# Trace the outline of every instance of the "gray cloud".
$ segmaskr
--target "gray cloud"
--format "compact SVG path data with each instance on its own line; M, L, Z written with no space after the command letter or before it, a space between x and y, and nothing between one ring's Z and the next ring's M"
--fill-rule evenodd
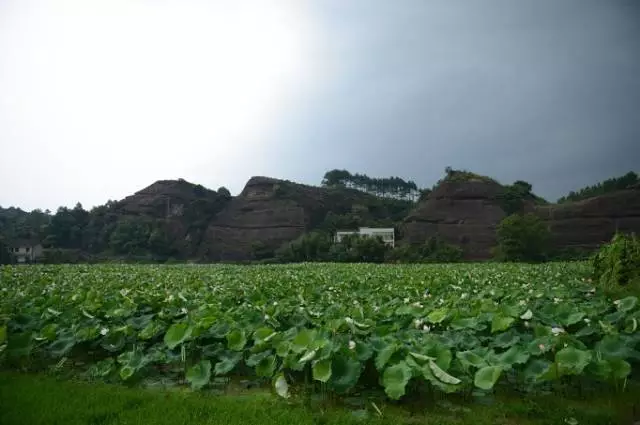
M88 206L124 196L158 179L182 177L214 188L225 184L236 194L251 175L267 175L318 185L326 169L343 168L376 176L398 175L429 187L442 176L445 167L464 168L492 176L507 184L519 178L531 182L536 192L552 201L571 190L638 168L640 156L640 2L633 0L436 0L328 0L304 3L285 0L274 0L245 22L237 17L253 9L237 7L229 18L243 21L240 27L223 16L224 3L176 2L110 2L117 13L96 12L85 1L80 12L52 18L45 9L23 6L26 2L0 2L0 91L11 94L0 98L0 205L51 208L80 200ZM220 26L234 36L223 40ZM240 101L233 102L236 91L244 94ZM129 15L116 8L132 7ZM123 30L117 34L109 32L116 26ZM209 25L215 15L219 26ZM241 116L248 108L255 115Z
M507 183L517 179L529 180L539 194L553 200L571 190L637 168L640 160L640 3L631 1L511 1L455 2L443 1L363 2L323 2L318 11L323 23L326 50L319 52L322 59L338 66L341 75L320 94L307 100L287 123L288 129L278 136L281 143L272 159L291 177L316 182L324 169L338 167L375 175L401 175L428 186L440 177L446 165L489 174Z

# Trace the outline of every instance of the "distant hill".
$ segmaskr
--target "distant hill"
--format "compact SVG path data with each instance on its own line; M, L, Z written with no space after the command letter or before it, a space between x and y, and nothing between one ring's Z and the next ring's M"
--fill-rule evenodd
M395 177L379 179L335 169L325 175L323 186L313 186L262 176L252 177L238 196L233 197L224 186L215 191L184 180L160 180L119 201L112 201L86 212L79 203L75 208L60 208L55 214L39 211L26 212L16 208L0 208L0 238L8 244L17 239L38 239L44 244L52 261L91 261L114 260L141 261L243 261L269 257L284 244L312 231L331 234L340 229L354 229L362 226L395 227L398 243L422 243L434 235L462 248L466 259L487 259L495 242L495 228L506 215L521 211L535 212L548 223L556 248L573 247L592 249L609 239L616 230L640 232L640 190L637 185L625 185L626 189L613 191L611 184L596 185L594 189L580 191L581 197L604 190L604 194L574 202L567 199L561 204L551 204L533 193L531 185L520 180L506 186L489 177L447 167L443 178L430 189L420 189L412 182Z

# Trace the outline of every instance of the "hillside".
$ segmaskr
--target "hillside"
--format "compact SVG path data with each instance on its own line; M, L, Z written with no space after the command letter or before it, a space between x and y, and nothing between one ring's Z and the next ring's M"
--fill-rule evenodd
M402 220L412 204L407 201L384 199L353 189L343 188L325 188L309 186L266 177L252 177L239 196L233 198L225 208L211 220L200 247L199 256L206 260L244 260L251 259L257 247L266 252L273 252L283 244L292 240L309 231L318 229L332 232L339 228L349 228L368 225L392 226Z
M271 257L278 248L308 232L315 231L331 234L340 229L352 229L361 226L396 227L398 244L420 244L435 236L462 249L466 260L481 260L490 258L496 242L496 228L504 217L518 211L533 212L541 217L550 229L554 248L591 250L610 239L616 230L640 233L640 189L637 185L578 201L552 205L532 193L530 184L520 181L506 186L488 177L447 168L445 176L432 189L422 189L419 201L380 196L340 184L318 187L262 176L252 177L238 196L232 197L224 187L216 191L182 180L160 180L119 201L111 201L88 212L79 204L74 208L61 208L54 214L39 211L27 212L14 208L0 209L0 235L7 244L19 239L38 239L49 249L52 261L126 260L163 261L168 259L206 261L244 261ZM395 179L369 179L383 183L403 180Z

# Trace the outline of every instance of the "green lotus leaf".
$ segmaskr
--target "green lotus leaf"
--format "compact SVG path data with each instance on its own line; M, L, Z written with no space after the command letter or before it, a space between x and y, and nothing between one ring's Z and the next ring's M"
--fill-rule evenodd
M151 339L157 335L162 331L164 327L161 323L154 321L150 321L140 332L138 335L139 338L143 340L147 340Z
M445 383L446 384L455 385L460 384L461 380L448 374L438 366L436 362L430 360L428 363L429 367L436 378Z
M291 350L297 353L301 353L307 349L313 342L316 336L316 331L314 330L304 328L300 331L293 339L291 343Z
M268 378L272 376L275 370L276 364L276 356L271 355L262 359L257 365L255 369L257 375L262 377L266 377Z
M360 376L362 368L359 362L345 356L337 355L332 361L332 373L329 382L334 389L339 392L343 392L353 387L357 382Z
M512 346L506 351L498 355L498 358L501 366L506 366L510 367L515 364L524 364L528 361L530 356L528 352L522 347L516 346Z
M597 343L595 348L598 353L605 359L622 359L626 358L629 352L629 349L625 343L621 340L619 336L613 335L605 335L602 340Z
M496 347L503 348L507 348L512 346L520 341L520 337L516 332L508 331L497 335L493 338L492 345Z
M460 351L456 353L456 357L464 367L468 368L469 367L481 368L487 365L485 361L482 357L475 353L471 351Z
M54 341L56 339L58 326L56 323L50 323L42 328L40 332L40 335L46 339L50 341Z
M556 353L555 358L559 373L563 374L576 375L581 373L584 368L588 365L592 357L590 352L584 350L580 350L573 347L566 347Z
M237 352L227 352L220 357L220 361L216 363L214 367L214 371L216 375L224 375L233 370L235 366L239 363L242 358L242 354Z
M0 326L0 345L5 343L7 339L7 327L6 325L4 326Z
M637 297L633 296L630 296L620 300L617 300L616 302L618 310L625 313L630 311L634 309L637 305L638 301Z
M528 363L524 371L525 380L532 382L537 382L545 379L546 375L552 368L553 363L546 360L541 359L537 359Z
M312 369L313 379L326 383L331 377L332 373L332 361L329 359L325 359L314 362Z
M499 315L494 315L491 326L491 333L501 332L507 330L512 324L516 320L512 317Z
M437 324L443 322L446 318L448 313L448 309L440 308L442 309L437 309L431 312L427 315L427 319L430 323Z
M630 375L631 371L631 367L630 363L624 360L620 359L611 359L609 361L611 368L611 374L614 379L625 379Z
M234 329L226 335L227 343L228 348L234 351L242 351L247 343L247 338L244 330L240 329Z
M197 390L203 387L209 383L211 376L211 372L212 366L210 360L201 360L201 361L189 368L186 374L186 379L190 384L192 389Z
M479 388L484 390L488 390L492 389L495 384L498 380L502 372L502 368L498 366L487 366L480 369L475 373L474 380L474 385Z
M188 324L184 323L176 323L171 325L165 334L164 338L164 342L169 349L173 349L177 346L185 341L191 336L192 328Z
M360 341L356 343L355 351L355 355L358 360L362 362L366 361L372 357L374 352L372 346L367 343L363 341Z
M276 333L273 329L272 329L268 327L261 327L254 332L253 337L256 344L260 344L265 342L274 337Z
M576 311L578 312L572 312L561 318L560 317L560 322L565 326L570 326L579 322L586 316L584 312Z
M412 373L410 368L403 360L397 364L386 368L383 374L382 381L386 394L392 399L397 400L405 394L405 389L407 384L412 377Z
M381 349L378 353L375 359L375 366L380 372L385 366L390 359L393 354L398 350L397 344L388 344Z
M255 353L248 357L245 362L247 366L251 367L255 367L258 364L265 358L266 358L272 354L272 350L268 350L257 353Z

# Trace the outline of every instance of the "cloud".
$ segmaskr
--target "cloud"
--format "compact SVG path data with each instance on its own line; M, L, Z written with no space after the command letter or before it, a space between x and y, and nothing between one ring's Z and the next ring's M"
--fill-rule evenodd
M572 190L636 168L640 158L640 4L632 0L539 0L437 1L409 0L398 2L371 0L300 2L202 2L112 2L108 10L97 8L98 2L59 2L67 9L41 9L42 2L0 2L0 126L0 205L16 204L29 208L71 205L78 200L90 205L122 197L158 179L182 177L215 188L224 184L236 194L251 175L267 175L318 185L326 169L341 168L376 176L399 175L428 187L441 177L446 166L471 169L508 183L521 178L532 183L536 192L552 200Z

